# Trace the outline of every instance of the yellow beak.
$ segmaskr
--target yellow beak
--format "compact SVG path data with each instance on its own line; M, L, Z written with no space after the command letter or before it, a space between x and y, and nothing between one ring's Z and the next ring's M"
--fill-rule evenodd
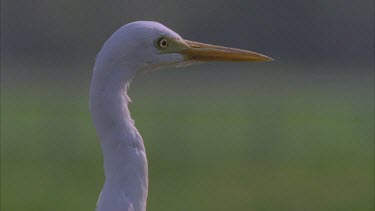
M254 62L273 61L273 59L269 57L255 52L244 50L226 47L207 44L186 40L183 41L189 46L180 52L190 60L205 61L224 61L241 62L245 61Z

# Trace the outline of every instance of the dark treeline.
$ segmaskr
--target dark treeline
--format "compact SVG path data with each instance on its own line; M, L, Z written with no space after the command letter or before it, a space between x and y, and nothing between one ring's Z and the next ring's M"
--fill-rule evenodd
M116 0L112 1L82 0L61 0L49 1L45 0L25 1L3 0L1 8L1 25L2 53L3 61L10 63L22 60L30 60L38 62L58 62L64 65L92 61L103 43L113 31L125 23L137 20L155 20L163 23L179 33L185 38L217 44L234 46L262 52L279 60L299 63L314 62L353 64L367 64L372 61L374 32L373 28L374 14L372 0L357 1L343 0L328 1L324 0L310 1L300 1L296 0L278 1L265 0L259 1L226 1L222 0L214 1L205 0L192 2L188 1L134 1Z

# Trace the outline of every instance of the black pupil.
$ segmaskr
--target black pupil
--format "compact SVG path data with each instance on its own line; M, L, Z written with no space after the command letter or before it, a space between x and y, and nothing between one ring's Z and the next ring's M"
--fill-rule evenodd
M164 38L163 41L162 39L160 43L161 47L166 47L167 46L167 42Z

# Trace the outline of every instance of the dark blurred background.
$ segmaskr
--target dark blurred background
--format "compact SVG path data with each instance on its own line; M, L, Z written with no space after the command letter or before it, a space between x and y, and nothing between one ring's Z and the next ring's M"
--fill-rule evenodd
M191 1L134 1L43 0L27 1L1 0L1 210L93 210L103 182L103 175L100 146L88 112L88 89L95 57L105 40L118 28L126 23L138 20L152 20L161 22L187 39L256 51L273 57L275 61L271 63L242 64L212 63L177 70L173 69L138 75L131 88L130 94L134 102L131 107L134 118L146 144L149 162L150 185L148 210L350 210L374 210L374 4L373 0L355 1L344 0L324 1L269 1L211 0Z

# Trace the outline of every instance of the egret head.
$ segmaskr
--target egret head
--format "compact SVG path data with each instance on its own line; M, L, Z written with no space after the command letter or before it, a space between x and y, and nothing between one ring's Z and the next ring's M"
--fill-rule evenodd
M272 59L264 55L249 51L212 45L186 40L170 29L159 23L148 21L137 21L125 25L118 30L107 40L97 58L97 65L103 64L110 65L119 68L123 66L130 66L134 69L153 69L168 66L183 66L187 64L191 64L197 62L222 61L248 61L252 62L263 61L271 61Z

